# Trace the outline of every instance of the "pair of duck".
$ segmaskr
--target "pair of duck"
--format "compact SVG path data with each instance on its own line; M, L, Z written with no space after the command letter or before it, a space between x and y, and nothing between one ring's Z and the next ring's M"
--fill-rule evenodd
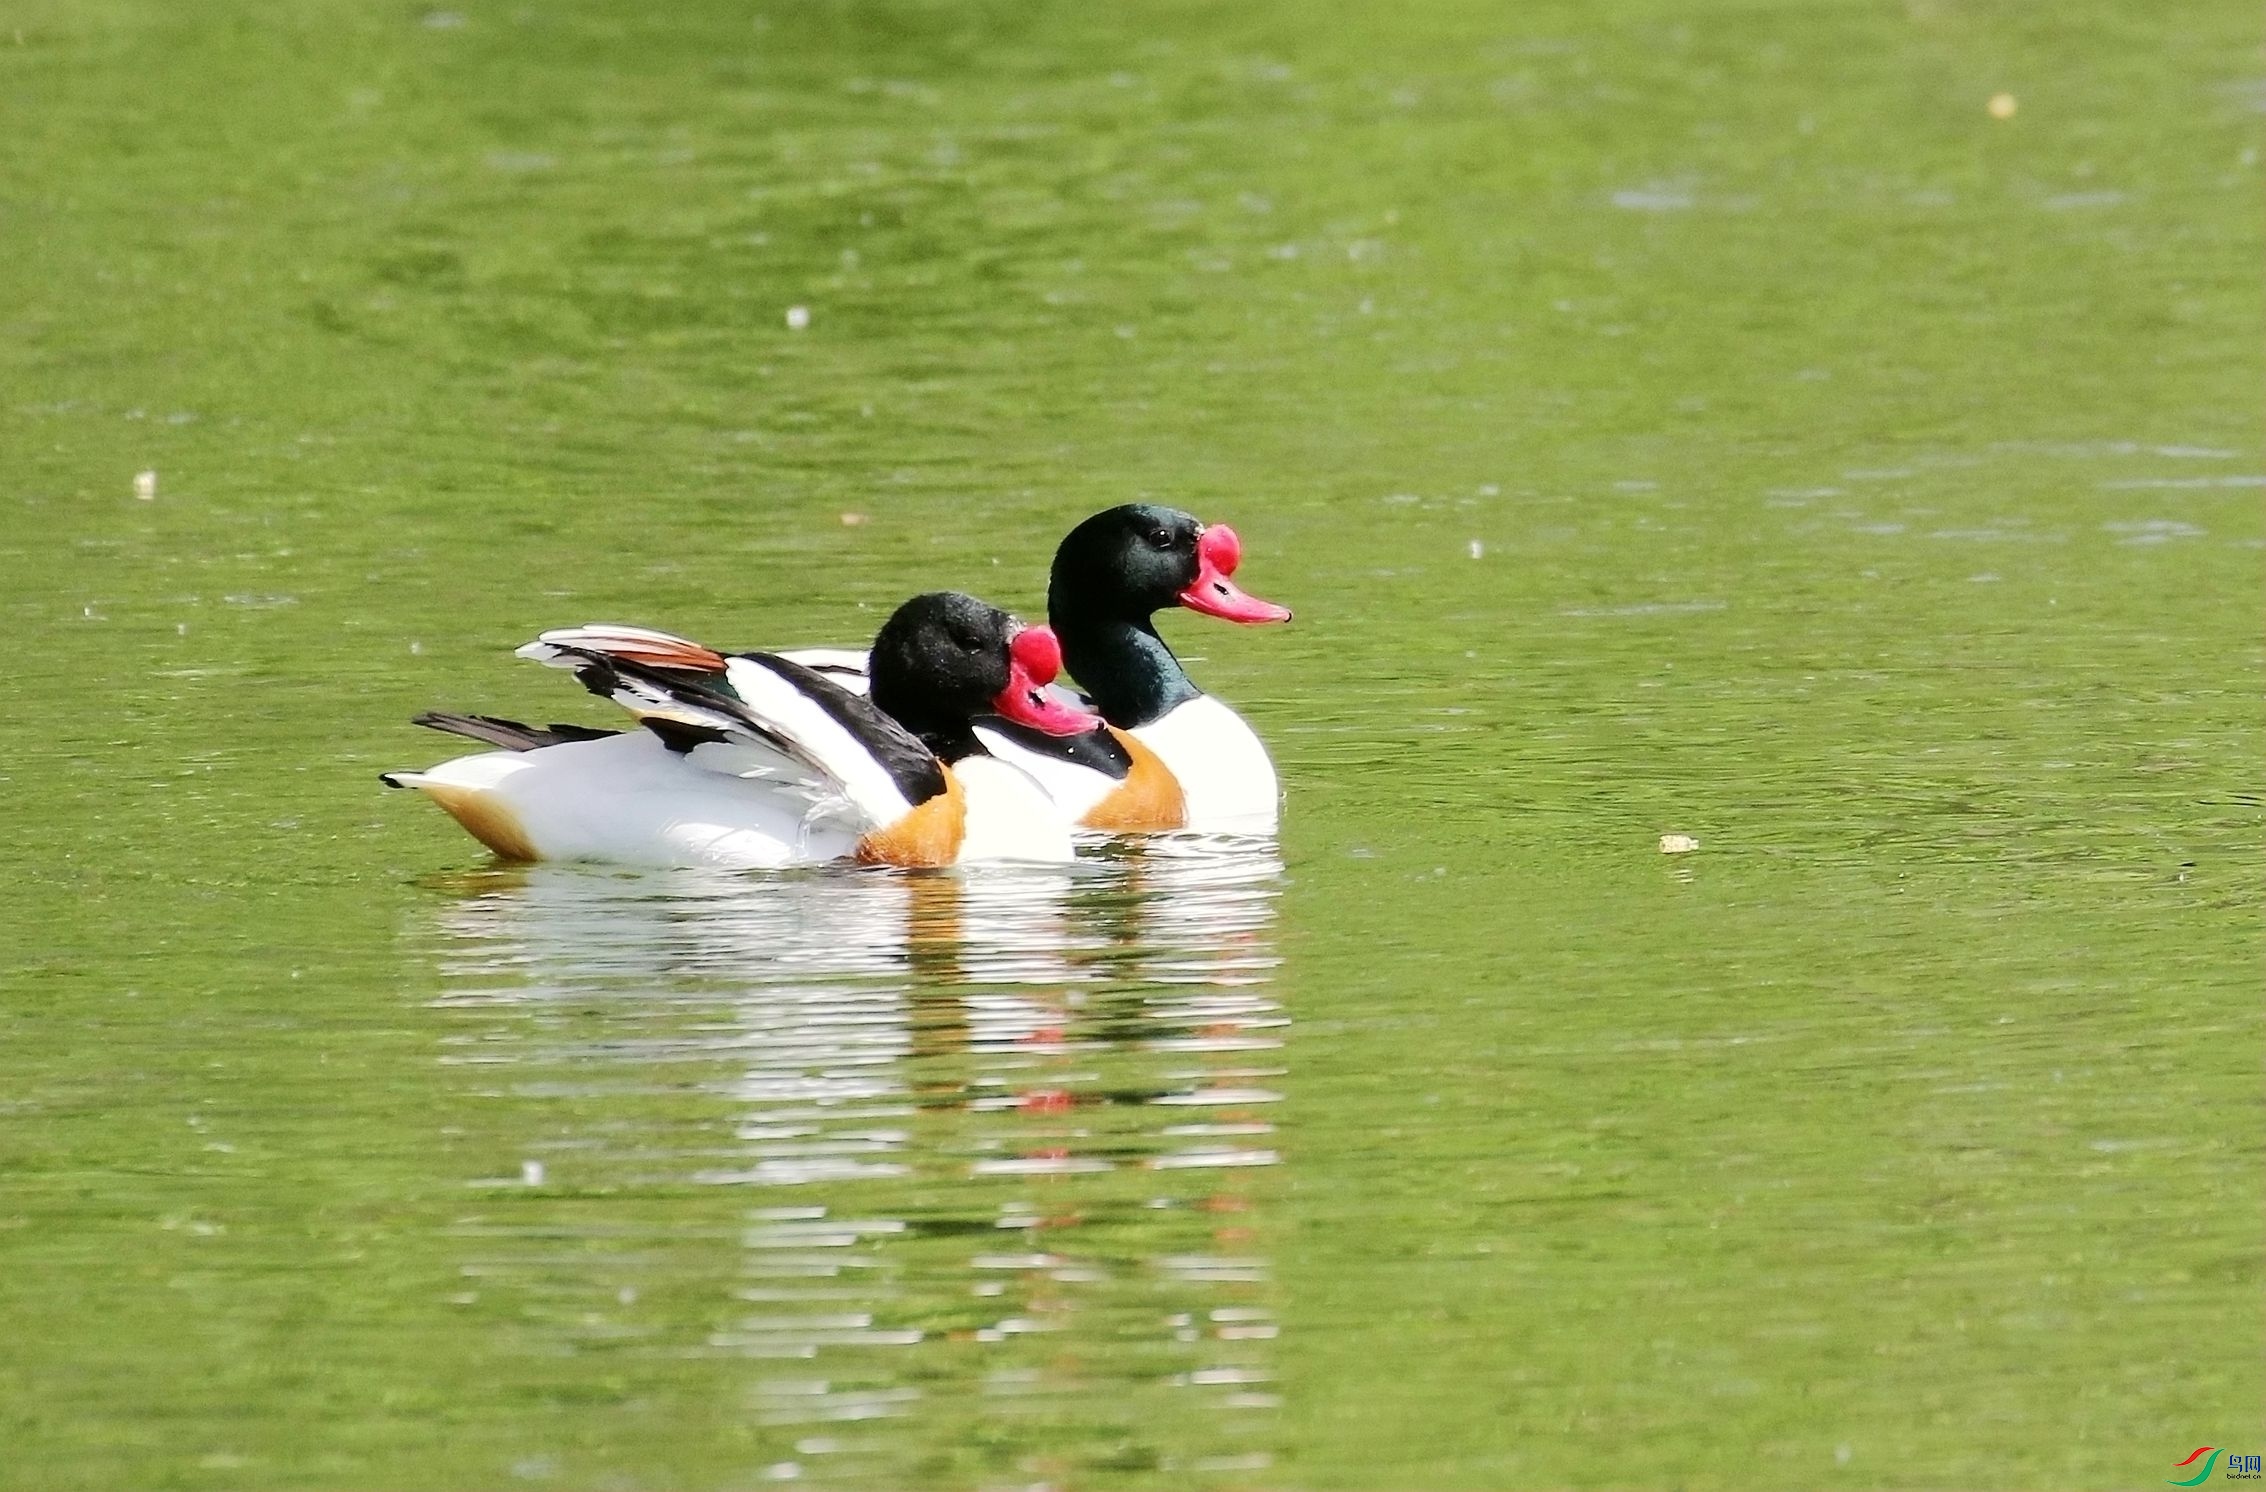
M1049 626L1029 626L970 596L946 591L918 596L896 609L867 652L834 649L726 654L669 634L605 623L544 633L517 655L572 671L585 688L628 709L640 727L620 732L433 711L415 722L500 748L381 780L423 792L503 859L768 868L843 860L920 868L986 860L1070 860L1074 827L1107 832L1273 832L1280 792L1266 749L1238 714L1198 689L1152 626L1154 613L1175 605L1244 625L1289 620L1291 613L1235 585L1241 547L1234 531L1158 505L1125 505L1093 515L1062 540L1049 578ZM1051 685L1065 663L1088 692L1083 698Z

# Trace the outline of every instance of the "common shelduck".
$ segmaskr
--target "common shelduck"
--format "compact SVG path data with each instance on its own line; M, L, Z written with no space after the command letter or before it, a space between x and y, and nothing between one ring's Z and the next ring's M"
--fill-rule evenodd
M1096 718L1045 688L1061 667L1056 637L963 594L932 592L900 606L874 639L870 700L775 653L725 654L668 634L606 623L545 633L518 655L573 671L585 687L626 707L642 728L614 733L570 726L535 728L492 717L431 713L416 722L503 748L451 760L427 771L384 773L388 785L420 789L501 858L766 868L841 860L916 867L986 860L1066 861L1072 857L1069 819L1030 775L990 754L971 728L972 716L993 714L1041 737L1090 731Z
M1281 791L1268 752L1238 713L1197 687L1153 626L1153 614L1176 605L1243 625L1287 621L1292 611L1250 595L1231 581L1240 561L1239 537L1225 524L1206 525L1184 510L1132 503L1096 513L1069 532L1055 553L1048 590L1049 621L1061 642L1066 666L1104 722L1073 736L1048 733L1001 713L976 722L976 735L995 755L1028 771L1081 826L1093 830L1273 833L1278 825ZM807 649L786 653L854 689L862 688L866 658L851 649Z

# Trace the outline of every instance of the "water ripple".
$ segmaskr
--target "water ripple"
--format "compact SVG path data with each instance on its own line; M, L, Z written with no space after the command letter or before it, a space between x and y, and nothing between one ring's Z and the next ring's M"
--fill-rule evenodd
M1271 1115L1290 1085L1272 931L1281 867L1269 843L1173 837L1059 871L934 875L834 871L761 877L541 867L471 877L440 908L440 1061L523 1110L546 1158L481 1182L486 1196L579 1200L555 1229L465 1228L463 1276L518 1304L530 1350L674 1355L747 1365L745 1402L809 1485L900 1485L938 1444L1043 1448L1048 1467L1155 1464L1204 1480L1271 1465L1275 1323L1260 1177L1286 1161ZM668 1248L688 1187L725 1203L738 1225L727 1254ZM673 1316L643 1303L690 1293L699 1305Z

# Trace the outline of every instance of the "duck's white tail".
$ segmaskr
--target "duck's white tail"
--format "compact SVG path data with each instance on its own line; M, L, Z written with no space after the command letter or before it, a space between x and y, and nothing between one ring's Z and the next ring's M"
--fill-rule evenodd
M443 809L469 833L502 859L517 861L533 861L545 858L521 818L497 791L493 772L478 770L479 765L504 756L499 752L449 761L427 772L397 771L380 774L387 786L421 791Z

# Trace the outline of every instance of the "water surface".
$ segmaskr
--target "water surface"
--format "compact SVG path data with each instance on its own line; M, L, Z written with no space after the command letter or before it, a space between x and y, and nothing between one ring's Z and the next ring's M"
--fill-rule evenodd
M27 1487L872 1487L2127 1486L2261 1433L2259 1006L2259 50L2247 8L1615 4L1171 7L159 4L28 0L0 24L0 562L16 707L1 719L0 1484ZM858 640L911 590L956 584L1035 615L1054 539L1085 512L1144 497L1236 523L1252 588L1299 610L1288 630L1166 619L1169 637L1273 745L1290 799L1279 845L1157 845L1043 877L679 876L494 868L441 816L374 781L449 749L405 720L430 706L596 721L604 708L507 654L545 625L620 618L739 647Z

